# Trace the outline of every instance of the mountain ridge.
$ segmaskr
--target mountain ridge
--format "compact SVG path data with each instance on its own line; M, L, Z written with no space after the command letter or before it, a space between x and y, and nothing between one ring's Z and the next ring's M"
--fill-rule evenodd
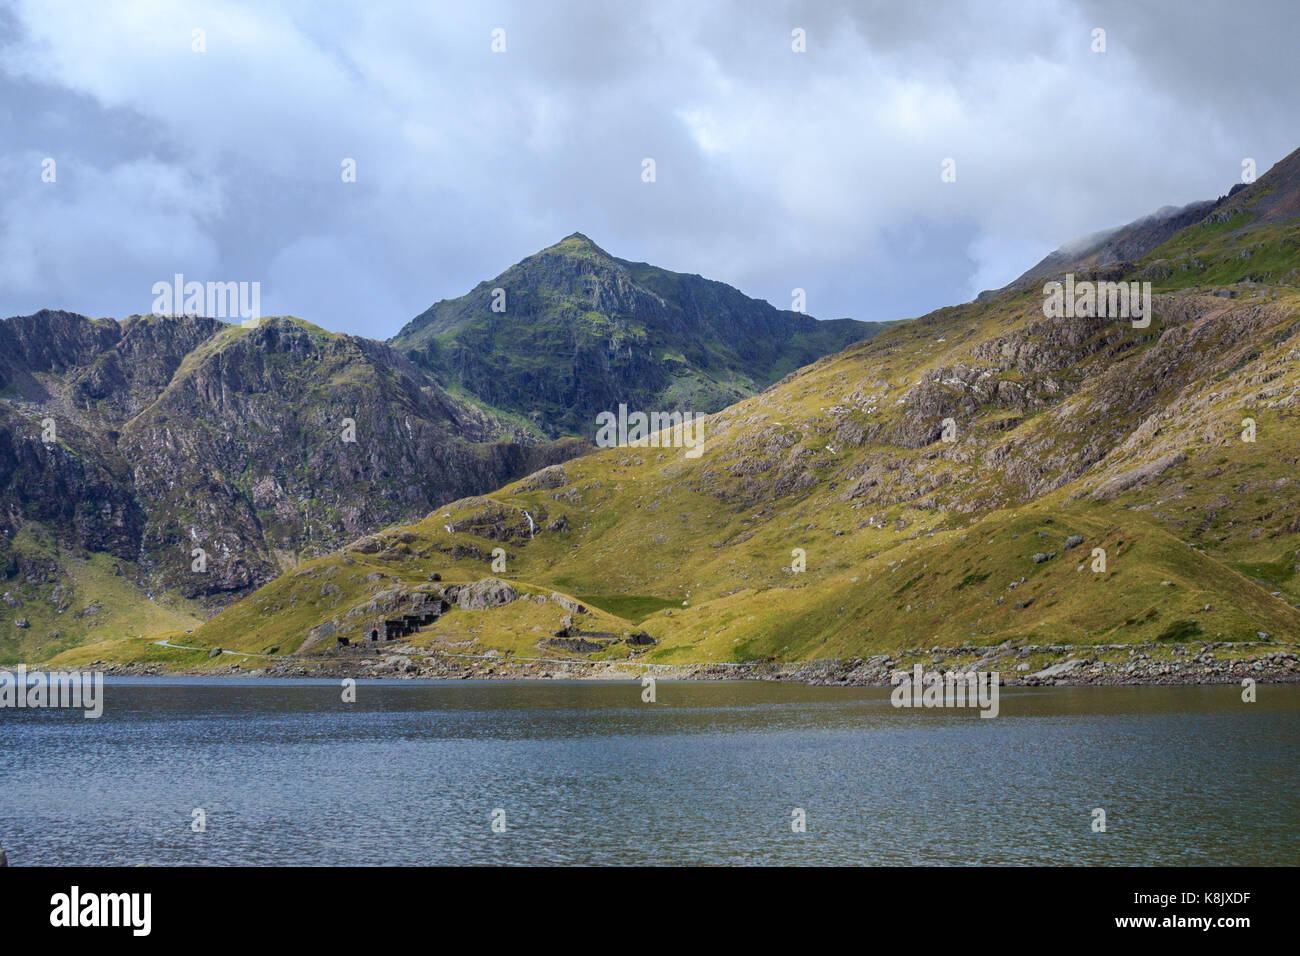
M847 319L820 321L798 312L780 310L720 282L614 257L578 231L477 285L463 297L439 301L410 322L388 342L443 381L455 384L488 406L522 415L548 434L594 435L596 415L623 402L645 410L712 412L768 386L801 365L878 331L884 325Z
M1226 223L1249 212L1255 227L1285 222L1300 215L1300 148L1282 159L1252 183L1238 183L1218 199L1193 202L1181 207L1167 206L1124 225L1108 229L1058 248L1003 288L1007 289L1072 272L1089 274L1099 270L1121 268L1144 258L1190 226Z
M691 663L857 659L930 643L943 647L1136 647L1300 640L1300 526L1293 509L1300 444L1300 220L1276 213L1292 207L1295 155L1134 260L1087 266L1093 276L1154 283L1155 321L1144 329L1122 320L1049 318L1039 289L1025 283L976 302L937 310L807 365L765 391L708 417L706 451L694 461L677 449L634 445L605 450L546 469L496 491L450 503L426 520L367 536L268 585L197 632L199 643L247 651L271 639L288 651L317 636L297 666L322 666L334 658L322 635L364 641L369 622L440 595L454 606L429 630L405 639L404 653L425 659L472 651L504 660L544 654L594 662ZM327 600L311 596L320 579L342 589ZM564 611L563 601L582 601L593 617ZM543 613L533 605L553 592L563 600ZM297 596L293 614L271 611Z
M511 409L498 410L418 364L387 343L325 330L295 317L270 317L239 325L199 316L133 315L119 321L56 309L0 321L0 594L11 613L0 629L0 662L43 658L117 628L186 628L297 564L384 526L421 518L439 505L590 451L589 444L553 423L548 429Z

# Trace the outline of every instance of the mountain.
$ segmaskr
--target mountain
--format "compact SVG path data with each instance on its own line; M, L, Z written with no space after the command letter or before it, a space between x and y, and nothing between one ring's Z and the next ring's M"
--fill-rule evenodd
M594 436L596 416L623 403L638 410L712 412L758 392L804 364L875 334L883 325L846 319L822 321L751 298L722 283L613 257L578 232L513 266L460 298L440 301L415 318L389 342L394 349L490 407L521 416L546 434Z
M626 403L650 409L719 409L811 359L871 333L875 326L844 320L830 323L776 310L719 283L613 259L578 235L515 266L500 279L514 306L503 315L491 312L490 287L437 306L390 344L326 331L294 317L274 317L246 327L203 317L135 316L119 321L50 310L0 321L0 601L0 662L36 661L102 637L191 630L207 615L302 563L388 525L418 520L446 502L492 490L523 475L588 452L595 409ZM580 289L595 290L578 311Z
M1224 197L1217 201L1195 202L1183 208L1168 206L1121 227L1113 228L1071 243L1053 252L1009 284L1015 286L1071 272L1078 273L1095 268L1130 262L1147 254L1187 227L1199 223L1226 201Z
M1299 152L1135 260L1089 267L1112 278L1153 283L1155 319L1143 329L1121 319L1047 318L1042 289L1023 285L907 322L811 363L775 386L706 418L703 454L644 443L609 449L544 469L492 493L454 501L422 521L364 536L277 579L206 624L192 637L196 645L327 661L337 637L364 641L379 620L434 607L437 623L403 639L408 654L447 653L661 662L846 659L918 648L970 646L974 658L999 647L1038 647L1049 656L1082 644L1089 659L1131 660L1140 645L1300 639L1300 523L1295 506L1300 456L1300 161ZM203 652L174 652L164 659L128 642L82 649L74 659L153 660L172 666L206 666Z
M1112 273L1124 271L1194 224L1208 227L1230 224L1254 233L1268 226L1286 222L1300 216L1300 149L1274 166L1257 184L1238 183L1225 195L1216 200L1196 202L1180 208L1168 206L1132 222L1071 243L1053 252L1013 281L1007 289L1070 272L1081 273L1110 267ZM1188 233L1189 240L1195 243L1198 233Z
M467 401L454 399L384 344L330 333L297 319L271 317L250 328L199 317L133 316L120 322L49 311L0 323L0 566L4 601L11 616L0 642L0 658L30 657L76 643L91 634L138 626L197 624L197 615L271 579L305 557L328 552L367 530L421 517L445 501L483 490L584 451L580 441L545 442Z

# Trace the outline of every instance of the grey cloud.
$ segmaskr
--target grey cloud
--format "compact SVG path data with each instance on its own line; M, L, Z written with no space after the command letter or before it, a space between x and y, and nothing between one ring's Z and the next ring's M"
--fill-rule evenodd
M524 256L579 229L616 255L717 278L786 308L793 286L807 288L813 314L883 320L918 314L1009 280L1056 246L1155 210L1226 193L1249 155L1264 169L1298 145L1289 4L1253 3L1248 20L1276 28L1242 30L1238 6L1098 1L964 3L734 2L717 4L568 2L390 6L211 3L192 6L25 4L0 9L0 173L0 311L11 315L49 306L117 316L149 308L151 284L174 273L263 283L263 311L297 314L331 329L385 337L436 299L460 294ZM58 186L40 183L40 157L58 154ZM1107 54L1088 50L1092 26L1108 30ZM207 29L208 53L189 51L191 28ZM490 53L490 30L505 27L508 53ZM958 183L940 183L939 162L957 159ZM790 52L790 30L807 30L808 53ZM342 158L358 161L358 183L340 182ZM658 182L640 182L642 158L656 159Z

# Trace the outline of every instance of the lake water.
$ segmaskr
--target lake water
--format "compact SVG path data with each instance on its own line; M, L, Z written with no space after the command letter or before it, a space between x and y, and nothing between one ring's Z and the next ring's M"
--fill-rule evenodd
M1241 703L1239 687L1003 688L1000 716L981 720L975 711L895 710L885 690L751 682L722 683L660 682L655 704L642 703L640 683L532 682L358 682L356 703L343 703L337 682L108 679L103 718L86 721L79 712L0 710L0 840L13 864L918 864L1295 864L1300 862L1300 686L1260 685L1256 704ZM1094 807L1106 810L1107 833L1090 829ZM190 829L195 807L206 811L206 833ZM807 832L791 832L793 809L806 813ZM492 816L503 809L506 832L492 832Z

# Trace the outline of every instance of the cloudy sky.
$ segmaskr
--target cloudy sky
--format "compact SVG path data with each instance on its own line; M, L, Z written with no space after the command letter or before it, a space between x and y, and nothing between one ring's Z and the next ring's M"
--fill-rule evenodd
M614 255L720 279L786 309L797 286L814 316L889 319L917 315L1009 281L1062 242L1170 205L1219 196L1240 179L1243 158L1254 158L1261 173L1300 144L1294 2L1071 0L929 2L577 2L534 0L513 3L81 2L0 2L0 315L53 307L112 317L151 310L153 284L180 271L187 279L261 282L263 314L297 314L330 329L386 338L435 300L459 295L528 254L581 230ZM642 182L643 159L655 159L656 182ZM952 158L957 181L941 181L942 161ZM792 51L794 29L805 31L806 53ZM343 182L343 160L355 160L356 182ZM1093 52L1096 28L1105 29L1105 53ZM505 52L492 52L495 29L504 30ZM43 182L44 160L54 159L55 182Z

